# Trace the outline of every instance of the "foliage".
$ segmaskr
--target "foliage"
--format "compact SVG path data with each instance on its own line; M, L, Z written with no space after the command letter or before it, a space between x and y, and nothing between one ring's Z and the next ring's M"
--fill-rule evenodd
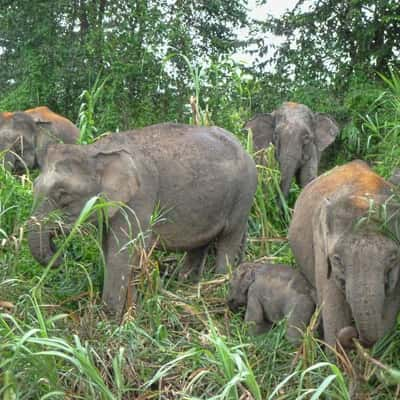
M92 143L95 137L98 136L98 129L95 122L95 107L103 91L107 79L104 79L100 84L100 74L96 80L93 86L90 90L84 90L78 98L82 100L79 112L79 122L78 126L80 130L80 137L78 141L79 144L85 144Z
M77 120L79 108L78 98L84 89L94 87L100 71L107 77L102 97L97 104L97 127L100 131L130 128L164 120L182 120L187 101L186 90L190 77L182 60L174 59L173 72L166 71L162 68L165 55L174 52L179 52L195 62L213 60L237 47L234 30L246 21L246 11L242 1L197 1L195 7L191 2L142 0L134 1L83 0L78 2L55 0L50 2L18 0L4 0L0 14L0 60L3 72L0 78L1 99L0 109L17 110L45 104L57 112L64 113L73 121Z
M337 87L343 88L348 84L348 80L356 75L363 76L363 81L374 76L373 71L388 73L388 67L398 59L396 55L400 48L399 21L397 17L400 11L400 5L396 0L362 1L323 0L314 2L308 2L300 0L293 9L280 18L270 17L260 23L261 30L283 36L284 42L277 48L273 57L269 62L273 62L278 74L284 79L293 81L298 85L321 82L333 81ZM260 57L268 51L269 46L260 39Z

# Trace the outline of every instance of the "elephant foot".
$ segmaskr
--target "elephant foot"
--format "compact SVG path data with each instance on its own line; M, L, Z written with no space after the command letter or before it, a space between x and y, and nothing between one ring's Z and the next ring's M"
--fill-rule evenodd
M188 281L196 283L200 280L208 251L208 245L188 251L185 257L185 261L183 269L179 272L179 281Z

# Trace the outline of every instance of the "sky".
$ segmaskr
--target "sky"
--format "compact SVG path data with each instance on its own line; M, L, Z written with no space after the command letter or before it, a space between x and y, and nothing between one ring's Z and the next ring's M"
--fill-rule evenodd
M265 19L267 14L271 14L276 17L281 16L285 11L293 9L298 0L268 0L266 4L261 6L257 6L257 0L248 0L249 17L261 20ZM251 64L254 58L248 54L238 52L233 57L236 61L243 62L247 64ZM274 35L268 35L267 39L270 44L279 44L281 40L280 38ZM239 32L239 39L244 39L248 36L249 32L248 28L242 28Z
M249 15L256 19L262 19L267 13L271 14L275 16L279 16L283 14L287 9L292 9L298 0L268 0L266 5L260 6L256 6L256 0L248 0L248 7L250 11Z

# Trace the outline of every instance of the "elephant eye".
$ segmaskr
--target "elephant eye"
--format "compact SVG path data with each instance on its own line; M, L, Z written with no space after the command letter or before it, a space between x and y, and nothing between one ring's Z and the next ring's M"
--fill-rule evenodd
M303 137L303 144L307 144L310 143L311 139L309 134L305 134Z
M333 262L336 266L339 265L341 265L341 259L339 255L337 254L335 254L331 256L331 258Z
M392 254L388 257L387 264L387 265L392 266L393 264L397 264L399 260L398 261L398 256L397 252Z
M67 205L72 201L72 197L70 193L63 189L60 189L57 193L55 200L59 206L63 207Z

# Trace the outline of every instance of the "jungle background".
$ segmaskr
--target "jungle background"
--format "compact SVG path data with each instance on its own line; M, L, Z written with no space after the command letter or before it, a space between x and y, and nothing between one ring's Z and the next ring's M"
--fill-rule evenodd
M237 0L71 0L0 0L0 111L15 111L44 104L76 123L81 129L80 143L90 143L103 133L119 131L167 121L194 123L189 98L197 100L200 123L221 126L236 134L251 153L251 142L242 126L256 112L270 112L284 100L302 102L315 111L331 113L341 126L340 136L323 156L321 172L356 158L364 159L385 178L400 162L399 136L400 132L400 3L396 0L299 0L295 8L278 18L268 15L257 21L249 19L245 1ZM290 346L285 337L285 322L276 325L270 333L255 338L248 335L242 315L233 315L226 309L227 278L208 272L199 285L186 284L175 280L183 255L153 251L145 255L139 280L141 307L128 313L122 325L108 320L101 311L100 299L103 265L95 230L84 221L98 204L85 207L73 233L61 246L66 249L65 264L58 270L44 269L33 260L26 243L26 221L32 210L32 183L36 175L13 176L0 167L0 399L24 399L302 399L392 399L400 397L400 326L367 352L359 349L350 353L326 353L311 324L300 347ZM294 263L286 241L287 224L299 188L293 183L288 204L284 203L284 215L275 200L278 192L279 172L271 150L266 150L267 166L259 166L259 183L249 224L247 259ZM241 64L231 56L237 52L251 52L253 63ZM238 37L238 29L247 26L251 33L245 41ZM273 47L267 37L272 33L284 39Z

